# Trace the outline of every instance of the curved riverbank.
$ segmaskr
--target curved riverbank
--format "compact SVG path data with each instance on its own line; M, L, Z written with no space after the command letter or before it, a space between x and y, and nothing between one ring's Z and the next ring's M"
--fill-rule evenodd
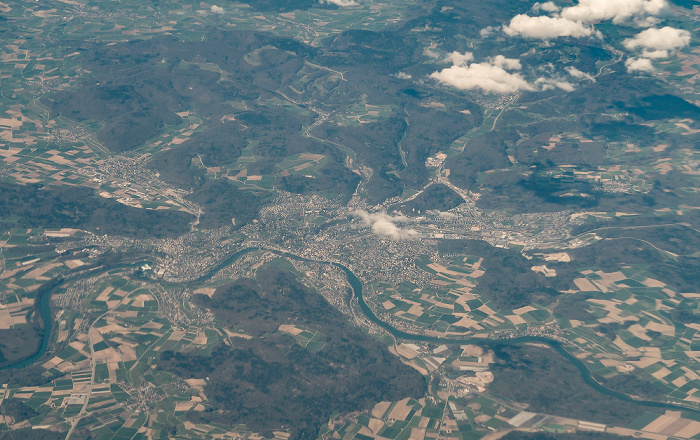
M32 313L38 311L42 334L40 342L36 350L29 356L9 364L0 367L0 371L6 370L23 368L32 364L41 358L45 353L48 347L52 330L53 319L51 314L50 299L53 290L61 285L62 281L56 283L46 291L41 293L35 300Z
M33 311L39 313L42 329L42 334L41 341L36 351L31 355L15 362L0 367L0 371L23 368L31 365L39 360L46 354L52 335L53 330L54 318L52 313L51 300L52 295L68 281L73 281L91 276L98 270L110 270L122 267L128 267L130 264L122 264L122 265L94 267L83 266L82 268L62 275L57 279L50 281L51 287L35 297L35 302L33 306Z
M508 345L520 345L530 343L542 343L549 346L565 359L576 367L585 383L604 395L620 400L652 408L679 410L700 414L700 410L693 409L669 403L635 399L628 395L607 388L596 381L584 363L566 350L560 342L550 338L535 336L527 336L508 339L466 338L453 338L430 336L408 333L395 328L375 315L364 299L362 283L350 269L342 264L337 262L310 259L279 250L260 247L247 247L235 252L195 280L185 284L191 285L209 280L220 271L227 267L246 254L259 250L269 251L281 256L311 263L331 265L343 271L352 289L361 311L371 322L385 330L397 338L406 340L456 345L473 344L482 346L493 347ZM22 368L30 365L43 357L47 350L50 341L53 321L50 299L53 293L69 279L65 279L42 295L39 301L39 311L44 322L44 331L41 344L38 350L34 355L0 369Z
M578 369L584 382L597 391L605 395L622 401L629 402L652 408L679 410L700 414L700 410L690 408L670 403L635 399L628 395L607 388L596 381L590 371L582 361L567 351L559 341L545 337L533 336L526 336L507 339L467 338L449 338L420 335L406 332L399 330L377 317L364 300L362 283L350 269L340 263L324 261L312 260L284 252L270 250L281 255L303 261L332 265L342 270L347 277L362 313L372 322L385 330L397 338L414 341L461 345L472 344L489 347L508 345L518 345L530 343L545 343Z

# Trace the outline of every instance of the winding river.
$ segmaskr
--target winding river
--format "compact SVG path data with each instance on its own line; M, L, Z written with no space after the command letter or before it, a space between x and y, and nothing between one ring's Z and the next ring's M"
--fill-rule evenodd
M372 322L385 330L397 338L407 340L445 344L473 344L493 347L507 345L520 345L528 343L543 343L549 346L578 369L584 382L597 391L608 396L623 401L635 403L647 407L687 411L700 415L700 410L693 409L670 403L635 399L628 395L607 388L596 381L584 363L566 350L559 341L550 338L530 336L507 339L467 338L453 338L437 337L408 333L397 329L378 318L364 300L362 283L350 269L340 263L334 262L311 260L292 254L271 250L274 252L286 257L308 262L332 265L342 270L347 278L363 314Z
M456 345L473 344L493 347L507 345L520 345L533 342L546 344L578 369L584 382L597 391L605 395L622 401L635 403L647 407L685 411L700 414L700 410L693 409L670 403L635 399L626 394L614 391L603 386L594 379L585 364L566 350L560 342L549 338L530 336L507 339L465 338L461 339L430 336L408 333L395 328L378 318L364 300L362 283L350 269L342 264L335 262L309 259L290 253L272 249L257 247L248 247L235 252L216 266L195 280L186 284L191 285L209 280L220 271L248 253L260 250L272 252L281 256L301 261L318 264L331 265L338 268L344 272L352 289L362 313L373 323L382 328L397 338L406 340ZM39 310L44 323L44 330L40 347L34 355L0 369L21 368L28 366L42 358L46 352L51 338L52 326L52 319L50 299L51 295L68 280L63 280L39 298Z
M61 282L42 294L37 301L39 301L38 310L40 314L40 319L43 325L41 341L35 352L30 356L16 362L2 367L0 367L0 371L10 369L14 369L23 368L29 366L43 357L47 350L51 337L53 320L51 310L50 300L52 293L64 282Z

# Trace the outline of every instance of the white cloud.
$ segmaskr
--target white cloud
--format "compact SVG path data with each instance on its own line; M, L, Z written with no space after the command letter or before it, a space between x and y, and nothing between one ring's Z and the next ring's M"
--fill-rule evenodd
M546 1L548 2L540 3L538 2L533 5L532 10L536 12L538 11L553 12L558 12L561 8L551 1Z
M458 215L454 213L447 211L432 210L428 210L427 213L436 216L441 217L447 219L454 219L458 217Z
M473 54L470 52L461 53L456 51L451 53L446 56L445 61L451 62L455 65L460 66L464 66L474 59Z
M646 58L630 58L624 62L627 68L628 72L633 72L637 71L642 72L654 72L655 69L650 59Z
M623 45L629 50L641 48L643 50L642 56L646 58L665 58L677 50L689 44L691 39L691 35L688 31L667 26L659 29L655 28L647 29L641 32L634 37L623 41Z
M642 55L642 57L647 58L654 59L663 58L667 58L671 55L669 51L665 50L653 50L651 51L647 50L643 50Z
M470 54L466 53L461 57L456 57L452 54L452 61L456 58L459 63L455 63L451 67L432 73L430 77L440 82L463 90L480 89L486 92L505 94L512 93L522 90L534 90L534 87L527 82L520 73L507 71L511 70L519 70L521 66L519 60L506 58L500 55L491 59L486 62L467 64Z
M648 16L644 17L636 17L632 20L632 24L637 27L644 28L652 27L657 25L660 21L660 19L656 17L652 16Z
M492 26L488 26L480 30L480 36L483 38L490 36L493 33L494 29Z
M398 227L395 223L405 222L409 220L407 217L401 215L399 216L391 216L385 212L369 213L361 209L354 212L354 216L361 218L365 225L369 226L375 234L392 238L393 239L417 238L420 234L413 229L403 228Z
M576 89L572 84L567 81L559 79L551 78L539 78L534 82L541 85L541 90L551 90L555 88L558 88L562 90L570 92Z
M412 75L408 74L404 72L398 72L395 76L399 79L404 79L408 80L412 79Z
M320 0L321 5L322 4L331 4L336 5L340 7L348 7L360 5L355 1L353 0Z
M224 8L221 7L216 5L212 5L210 9L211 12L215 14L222 14L225 12Z
M490 59L490 62L495 66L511 70L518 70L523 69L519 59L513 59L507 58L502 55L498 55Z
M503 27L504 32L510 36L514 36L519 35L527 38L550 39L560 37L569 37L580 38L597 34L594 30L580 22L565 18L559 17L539 16L533 17L523 14L514 16L509 25Z
M572 66L566 68L566 70L572 77L580 79L586 79L593 82L596 82L595 78L589 74L582 71Z
M468 64L474 57L468 52L463 54L454 52L448 55L447 59L453 62L452 66L433 73L429 76L444 84L463 90L479 89L485 92L503 94L514 93L521 90L528 91L549 90L557 88L567 91L574 91L574 85L562 79L541 77L535 81L534 85L527 82L523 76L518 71L522 69L522 65L519 59L507 58L501 54L491 58L485 62Z
M580 0L577 5L565 8L561 11L561 16L567 19L590 23L610 19L615 23L621 23L630 20L635 20L639 24L644 24L646 18L660 14L664 10L668 7L666 0ZM654 23L648 21L645 23Z

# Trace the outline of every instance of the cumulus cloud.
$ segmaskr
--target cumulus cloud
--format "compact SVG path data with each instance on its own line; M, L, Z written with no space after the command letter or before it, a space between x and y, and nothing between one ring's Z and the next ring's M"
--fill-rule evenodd
M531 17L525 14L520 14L513 17L509 25L503 26L503 30L507 35L512 36L520 35L526 38L547 39L562 37L571 37L578 38L587 37L598 34L594 30L580 22L565 18L560 17L540 16Z
M625 61L625 65L629 73L630 72L654 72L655 69L650 59L646 58L630 58Z
M396 223L406 222L410 219L404 216L391 216L385 212L369 213L363 210L358 210L354 212L354 216L361 218L365 225L369 226L374 234L385 236L394 239L414 238L420 235L418 232L413 229L403 228L398 227Z
M444 84L452 86L462 90L480 89L486 92L505 94L512 93L522 90L534 90L534 87L527 82L520 73L511 71L521 69L520 60L506 58L501 55L490 59L486 62L467 64L473 58L470 53L461 54L461 58L452 53L450 58L454 64L450 67L433 73L429 76Z
M551 90L557 88L566 91L570 92L576 89L572 84L567 81L559 79L553 78L540 78L535 81L535 83L540 85L541 90Z
M533 5L532 10L536 12L538 11L553 12L558 12L561 8L551 1L546 1L548 2L540 3L538 2Z
M629 50L633 50L639 48L643 49L642 57L649 58L665 58L677 50L688 45L691 39L691 35L688 31L667 26L659 29L655 28L647 29L641 32L634 37L623 41L623 45Z
M641 55L645 58L655 59L662 58L667 58L671 55L669 51L663 50L654 50L650 51L648 50L644 50Z
M586 79L593 82L596 82L595 78L589 74L582 71L572 66L566 68L566 70L572 77L580 79Z
M490 93L506 94L521 91L539 91L557 88L567 91L574 91L574 85L562 79L541 77L531 84L518 72L523 68L520 60L498 55L480 63L468 63L473 60L473 56L470 52L465 53L453 52L447 56L447 60L453 63L451 67L432 73L430 77L444 84L452 86L462 90L470 90L477 89Z
M332 4L341 7L346 7L357 6L358 4L356 1L352 0L320 0L321 5L322 4Z
M404 79L408 80L412 79L412 75L408 74L404 72L398 72L395 76L399 79Z
M480 30L480 36L484 38L489 36L493 33L494 29L492 26L488 26Z
M498 55L490 59L490 62L495 66L511 70L519 70L523 68L519 59L513 59L507 58L502 55Z
M635 19L639 24L649 24L654 22L647 19L649 18L658 15L668 7L666 0L579 0L579 4L565 8L561 12L561 16L567 19L589 23L610 19L615 23L620 23Z
M215 14L222 14L225 12L224 8L221 7L216 5L212 5L210 9L211 12Z
M458 215L454 213L448 211L432 210L428 210L427 213L436 216L441 217L447 219L454 219L458 217Z
M632 24L637 27L646 28L655 26L661 21L659 18L652 16L645 17L636 17L632 20Z
M464 66L474 59L473 54L470 52L461 53L456 51L451 53L446 56L445 61L451 62L455 65L460 66Z

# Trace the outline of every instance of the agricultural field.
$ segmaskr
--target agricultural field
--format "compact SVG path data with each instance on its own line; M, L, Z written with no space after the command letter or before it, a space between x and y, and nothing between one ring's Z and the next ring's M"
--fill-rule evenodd
M180 323L193 318L188 308L174 299L162 297L162 288L151 283L136 281L117 272L107 276L99 276L80 286L89 286L92 294L84 297L67 312L59 314L55 345L60 348L41 366L48 384L36 387L14 389L5 395L5 399L19 400L35 410L38 416L18 425L11 421L5 422L20 428L26 426L40 426L49 421L61 420L67 430L71 426L79 432L90 431L105 436L121 435L121 431L141 434L146 438L159 438L159 429L152 429L147 425L155 421L142 410L167 409L167 419L202 404L201 381L183 381L173 383L169 375L151 370L160 353L165 350L210 350L230 337L223 331L194 324L174 326L168 318L170 313L176 313ZM76 288L69 284L55 293L59 305L70 300ZM198 322L207 322L206 316L197 316ZM96 320L85 320L85 311Z
M669 440L700 438L700 152L700 51L697 39L698 7L688 0L614 1L596 16L586 0L535 2L426 0L259 0L247 2L40 0L0 4L0 440L30 437L73 440L235 439L240 440L465 440L540 435L555 439L623 437Z
M695 322L683 321L683 311L698 308L698 294L678 292L656 279L646 269L630 267L612 273L591 269L581 271L571 280L574 287L562 295L550 306L535 305L509 309L496 308L484 296L473 293L485 271L480 267L484 258L458 255L434 262L426 258L419 261L420 268L431 275L431 279L423 289L409 282L395 286L385 283L370 284L370 302L377 315L397 328L433 336L459 338L506 334L528 335L553 334L570 344L579 359L584 360L593 374L605 381L614 381L626 377L640 377L665 394L668 401L692 403L697 402L700 378L696 373L698 328ZM556 269L544 265L532 265L532 270L548 277L557 277ZM544 255L550 263L571 260L567 253ZM433 360L416 367L427 373L437 369L441 363ZM402 345L396 350L404 354L416 349Z
M543 307L524 306L513 310L493 309L488 300L473 292L484 272L481 266L482 258L474 256L455 256L436 263L425 257L419 261L419 267L431 276L431 281L422 289L408 283L397 286L382 284L370 287L375 294L371 299L380 314L397 325L420 329L427 334L439 336L460 337L469 337L511 331L527 332L533 329L540 329L545 325L554 323L551 312Z

